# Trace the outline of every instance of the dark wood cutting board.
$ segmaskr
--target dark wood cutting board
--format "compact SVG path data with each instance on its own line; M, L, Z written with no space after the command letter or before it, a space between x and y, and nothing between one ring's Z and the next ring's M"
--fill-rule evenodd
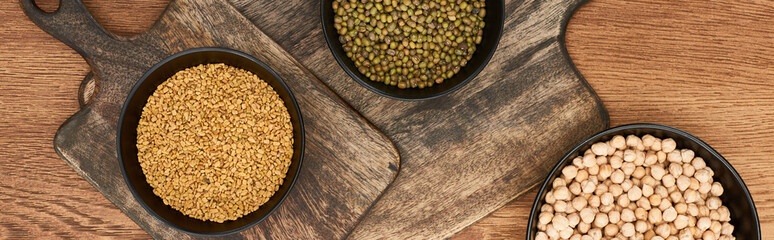
M401 155L401 170L396 180L363 219L350 236L357 239L390 238L400 239L413 238L435 239L448 237L506 204L544 179L551 167L576 143L608 126L608 115L597 96L577 71L569 58L563 45L563 35L567 21L574 11L585 0L506 0L504 32L497 51L483 72L469 84L452 94L433 100L410 102L389 99L363 89L337 65L325 42L322 32L319 1L302 0L272 1L232 0L235 6L254 23L379 128L395 142Z
M182 239L194 237L172 229L150 215L133 197L120 172L116 149L116 127L122 105L130 90L144 72L167 56L186 49L209 46L232 48L252 55L270 66L285 80L296 97L305 121L306 135L306 148L304 164L295 186L283 203L271 216L251 229L226 237L239 238L335 239L344 237L396 176L399 164L399 155L390 141L273 41L224 0L174 0L154 25L146 33L130 38L118 37L106 32L92 17L79 0L62 0L59 10L50 14L40 11L31 0L22 0L23 9L37 25L81 54L91 66L97 81L84 84L82 95L89 95L90 89L96 89L96 93L91 101L62 125L55 138L54 147L66 162L139 225L155 238Z

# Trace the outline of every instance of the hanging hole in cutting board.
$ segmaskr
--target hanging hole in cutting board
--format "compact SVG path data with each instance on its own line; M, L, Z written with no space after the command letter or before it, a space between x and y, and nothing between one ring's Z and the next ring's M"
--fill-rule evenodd
M43 11L47 13L52 13L56 11L59 8L60 4L60 0L33 0L34 3Z
M130 37L144 32L149 29L154 22L159 18L171 1L172 0L145 0L137 1L115 0L83 0L83 3L98 23L106 30L112 34L124 37Z
M93 72L89 72L84 78L79 87L78 96L78 102L80 107L82 108L92 103L98 91L99 81Z

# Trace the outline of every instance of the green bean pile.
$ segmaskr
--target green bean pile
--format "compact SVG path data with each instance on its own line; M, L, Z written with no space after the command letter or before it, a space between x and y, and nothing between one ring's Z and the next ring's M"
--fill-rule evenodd
M440 84L460 71L469 61L482 39L486 11L484 0L334 0L332 6L335 13L334 25L339 35L339 39L348 57L353 60L358 70L369 79L400 88L420 88L431 87L435 84Z

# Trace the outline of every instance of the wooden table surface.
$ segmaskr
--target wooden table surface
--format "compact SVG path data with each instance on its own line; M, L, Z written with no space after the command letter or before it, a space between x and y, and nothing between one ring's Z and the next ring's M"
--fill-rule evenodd
M728 159L742 176L753 195L760 217L764 239L774 239L774 192L771 184L774 178L774 115L774 0L713 1L629 0L593 0L581 8L570 21L566 37L567 48L578 69L600 96L609 111L612 125L642 122L662 123L683 129L703 139ZM79 108L76 99L77 88L90 67L77 53L36 27L22 12L17 1L1 1L0 11L3 21L0 32L0 238L61 236L82 238L99 237L146 238L149 236L77 174L57 156L52 147L52 139L59 125ZM130 36L146 30L164 9L168 0L139 0L128 2L117 0L85 0L86 4L98 20L110 31L121 36ZM530 207L535 195L532 191L458 234L457 239L502 238L523 239ZM38 0L42 8L50 10L57 8L54 0Z

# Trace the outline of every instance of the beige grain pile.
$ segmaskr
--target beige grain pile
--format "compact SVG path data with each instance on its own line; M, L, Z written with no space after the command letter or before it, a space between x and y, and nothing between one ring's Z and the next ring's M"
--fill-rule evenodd
M701 157L696 156L692 149L678 149L676 141L670 138L660 139L647 134L641 138L635 135L623 136L619 135L606 142L595 143L584 154L573 159L572 164L562 168L562 175L553 181L551 190L546 195L540 212L535 240L598 240L602 239L619 240L676 240L691 239L714 240L733 240L734 227L730 222L731 213L719 198L724 193L723 185L713 180L714 172Z
M219 222L236 219L256 210L271 197L283 182L293 154L293 127L290 121L290 116L282 100L271 86L250 72L222 64L207 64L193 67L180 71L160 85L144 107L137 131L138 158L148 183L153 187L154 193L163 199L164 203L188 216L198 219Z

